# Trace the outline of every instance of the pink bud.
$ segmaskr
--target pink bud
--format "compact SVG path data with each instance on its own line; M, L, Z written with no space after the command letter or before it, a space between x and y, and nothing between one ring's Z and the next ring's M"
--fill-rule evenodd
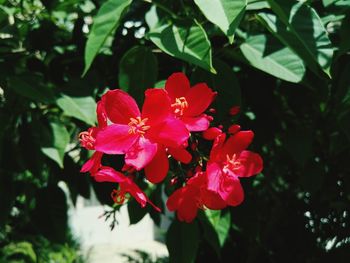
M228 128L228 132L233 135L239 131L240 131L240 127L241 129L240 125L234 124L232 125Z
M238 106L234 106L230 108L229 113L231 116L235 116L236 115L240 112L240 107Z

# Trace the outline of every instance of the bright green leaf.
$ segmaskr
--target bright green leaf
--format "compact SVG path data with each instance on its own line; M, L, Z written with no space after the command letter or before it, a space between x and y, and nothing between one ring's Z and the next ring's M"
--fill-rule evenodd
M119 87L127 92L136 99L139 104L141 105L144 95L144 91L148 88L152 88L157 80L158 66L157 60L155 56L149 48L140 46L137 46L130 49L121 59L119 67Z
M320 18L315 10L308 5L302 2L296 2L291 0L279 2L273 0L269 0L272 9L287 28L285 30L276 19L275 23L270 23L270 29L278 35L282 32L281 38L284 38L284 42L293 49L299 55L303 58L307 59L311 58L322 68L325 73L329 75L330 66L332 61L333 53L333 49L332 44L329 39L328 34ZM286 34L287 32L291 34Z
M206 214L210 222L213 226L217 233L219 238L220 246L223 246L228 235L230 229L231 223L231 215L228 211L224 214L223 215L221 211L211 210L206 210Z
M199 230L198 223L195 221L191 223L185 223L174 220L170 226L167 233L166 239L166 243L169 253L170 263L193 263L195 260L199 243Z
M66 148L69 142L70 138L69 134L66 128L61 124L52 122L51 124L50 122L50 130L46 141L43 141L43 146L41 147L41 151L48 157L54 161L62 168L63 168L63 162L65 151Z
M78 119L90 125L95 125L96 121L96 104L95 100L91 97L72 97L62 94L61 97L56 100L57 105L62 109L65 115L73 117Z
M185 25L181 26L171 25L163 25L159 27L152 30L148 35L151 41L163 51L168 54L175 57L194 64L214 73L216 72L212 65L211 45L205 32L203 28L198 24L194 24L190 25Z
M114 29L115 30L118 26L121 18L123 14L127 9L130 4L131 4L132 0L108 0L102 5L97 14L94 18L94 22L86 44L85 53L85 65L84 74L88 71L96 55L97 55L103 44Z
M247 3L247 0L234 0L236 1L228 0L195 0L196 5L198 6L207 19L218 26L225 34L229 38L229 42L232 43L234 38L234 33L240 22L244 14Z
M287 47L285 47L273 38L266 35L258 35L248 38L240 47L243 54L250 63L253 66L267 73L284 80L297 83L301 81L305 73L305 68L302 60L291 50Z

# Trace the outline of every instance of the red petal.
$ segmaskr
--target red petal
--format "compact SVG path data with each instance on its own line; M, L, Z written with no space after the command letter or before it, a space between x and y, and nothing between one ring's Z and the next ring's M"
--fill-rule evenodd
M202 114L208 107L212 102L216 94L204 83L200 83L189 89L189 90L185 96L188 103L188 108L184 111L184 115L187 116L196 116Z
M236 206L242 203L244 199L244 193L238 177L230 176L224 176L220 189L219 193L223 200L225 200L227 204L232 206Z
M184 221L187 223L188 223L192 222L197 215L198 210L198 206L197 205L193 200L191 197L191 199L189 198L191 200L186 200L186 202L184 202L178 210L177 213L178 218L180 221Z
M184 123L189 131L203 131L208 129L209 125L209 120L207 115L203 114L198 117L182 117L181 119Z
M227 206L226 202L222 199L218 193L205 189L206 190L202 190L201 197L202 195L202 200L205 206L210 209L215 210L220 210L226 207Z
M152 183L158 183L162 181L166 176L169 169L169 164L168 157L167 157L165 149L159 145L158 144L158 149L156 154L153 159L145 168L145 174L147 179Z
M105 108L103 100L101 100L97 103L96 114L97 112L98 127L101 128L106 127L107 125L107 116L105 110Z
M109 126L108 126L98 132L95 144L95 149L101 152L109 154L122 154L126 153L140 135L129 134L129 125L124 125L114 124Z
M224 175L223 174L220 165L214 162L212 163L208 163L207 166L207 180L208 178L207 186L208 190L210 190L214 192L219 193L220 191L221 180L222 180Z
M174 211L178 209L183 199L184 195L185 188L183 187L179 189L178 189L169 196L167 200L166 205L169 211Z
M104 102L107 115L110 120L114 123L123 124L127 124L130 122L130 118L133 118L141 116L139 109L134 99L127 93L118 89L114 89L116 90L111 90L106 93L102 98Z
M191 155L186 149L182 148L173 148L169 147L168 150L169 154L173 156L172 157L178 161L182 162L183 163L187 164L191 161L192 157Z
M224 145L222 151L223 149L223 154L226 155L227 154L231 156L231 155L239 153L247 148L253 140L254 134L252 131L239 131L228 139Z
M236 134L239 130L240 132L240 127L241 129L240 125L234 124L232 125L228 128L228 133L230 133L232 135Z
M182 146L188 139L190 134L189 133L183 122L177 119L173 118L167 118L162 124L155 126L151 127L153 128L147 132L147 136L153 141L157 142L168 147L171 147L176 148Z
M222 130L216 127L210 127L210 128L204 131L202 135L204 139L209 140L214 140L218 135L222 134Z
M234 171L235 174L240 177L249 177L253 175L255 175L261 172L263 168L263 161L259 154L254 153L249 151L242 151L237 161L241 163L241 165L239 169Z
M214 162L215 161L220 161L220 160L222 156L222 148L224 144L226 138L226 134L225 133L221 133L223 134L218 135L215 139L213 143L213 145L210 154L210 160Z
M127 179L124 183L120 184L120 188L124 191L126 191L130 193L135 199L139 204L140 202L141 207L145 207L148 199L146 195L131 179L127 178Z
M172 101L173 101L177 98L184 97L187 92L190 88L190 84L188 79L185 74L179 72L171 75L167 80L165 84L165 89L168 93Z
M121 173L117 171L110 167L104 166L96 173L94 177L97 182L114 182L119 183L123 182L128 178Z
M155 155L157 151L157 145L156 143L152 143L147 139L143 137L140 137L133 145L128 151L125 156L125 163L136 168L136 170L140 170L146 166L153 158Z
M160 122L164 121L165 118L171 114L171 103L169 98L167 94L164 90L160 89L148 89L145 93L145 101L142 110L142 118L147 118L149 119L147 123L147 125L155 125Z
M101 166L101 160L103 153L99 152L96 151L92 156L82 167L80 171L81 172L90 172L92 176L93 175L96 173Z

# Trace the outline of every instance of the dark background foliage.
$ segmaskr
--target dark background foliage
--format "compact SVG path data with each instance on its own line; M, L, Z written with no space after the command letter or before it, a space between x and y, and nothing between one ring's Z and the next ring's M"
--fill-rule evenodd
M88 156L78 145L77 134L95 123L95 102L106 89L122 88L130 93L141 103L144 89L156 86L162 87L166 78L173 72L184 71L194 84L203 81L220 93L213 106L217 111L213 124L228 124L237 122L245 129L252 129L256 135L251 149L261 154L264 160L264 172L252 178L242 180L246 197L242 205L218 213L202 212L192 224L187 225L174 221L169 230L167 240L171 262L344 262L350 258L350 228L349 224L350 196L350 54L350 1L342 0L304 1L237 1L234 9L224 8L225 14L210 16L217 10L210 5L229 5L231 1L169 0L144 1L110 0L0 0L0 238L1 256L9 261L13 257L23 257L32 263L46 253L42 248L54 243L62 258L60 262L73 262L80 259L68 249L74 247L67 223L66 196L57 183L66 181L73 203L79 195L89 199L91 187L101 203L112 205L110 194L115 185L94 183L89 177L79 173L80 168ZM158 225L161 217L149 209L142 210L131 201L128 205L131 222L136 223L148 212ZM241 107L241 114L233 119L227 113L233 104ZM159 201L163 187L148 190L153 200ZM121 165L121 160L112 158L108 162ZM226 32L224 26L227 19L230 23ZM209 151L208 143L204 151Z

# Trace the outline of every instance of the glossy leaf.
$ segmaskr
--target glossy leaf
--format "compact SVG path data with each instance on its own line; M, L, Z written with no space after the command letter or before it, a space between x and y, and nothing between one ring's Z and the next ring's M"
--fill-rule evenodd
M43 141L43 146L41 147L41 151L48 157L54 161L62 168L63 168L63 162L65 151L66 148L69 142L70 138L69 134L66 128L61 124L52 122L51 124L50 122L50 130L46 141Z
M206 214L210 222L216 231L217 234L219 239L220 245L221 246L223 246L227 238L231 225L231 214L227 211L224 215L221 211L211 210L206 210Z
M166 239L166 243L169 253L170 263L193 263L195 260L199 243L199 230L198 223L195 221L191 223L185 223L174 220L170 226L167 233Z
M297 83L301 81L305 73L305 68L302 60L291 50L287 47L285 47L273 38L266 35L258 35L248 38L240 47L241 51L245 57L250 63L253 66L267 73L284 80Z
M247 3L247 0L237 0L233 1L231 0L195 0L196 5L200 8L201 12L205 15L207 19L219 27L225 34L228 38L230 43L232 43L234 38L234 33L240 22L244 14Z
M129 50L122 58L120 62L119 69L119 87L127 92L136 99L140 106L143 100L144 92L147 88L153 88L155 83L157 79L158 67L157 60L155 56L149 48L140 46L136 46Z
M73 117L93 126L96 122L96 104L95 100L91 97L71 97L67 95L63 94L62 93L61 97L56 100L57 105L62 109L65 115Z
M212 61L211 45L203 28L198 24L194 24L190 25L163 25L152 30L148 35L151 41L163 51L170 55L203 68L214 73L216 73L215 69L213 68Z
M97 14L94 18L94 22L86 44L85 53L85 65L84 74L88 71L95 57L98 53L104 43L113 30L117 28L119 24L121 18L123 14L126 10L132 1L133 0L107 0L100 8Z
M288 46L294 48L297 53L303 55L302 57L307 59L311 58L322 68L325 73L329 75L330 66L332 61L333 53L333 48L328 36L328 34L317 12L310 6L302 2L296 2L291 0L280 2L282 1L269 0L272 9L277 15L288 29L282 31L289 31L292 35L285 39ZM274 27L270 28L274 31L278 33L280 28L277 21Z

